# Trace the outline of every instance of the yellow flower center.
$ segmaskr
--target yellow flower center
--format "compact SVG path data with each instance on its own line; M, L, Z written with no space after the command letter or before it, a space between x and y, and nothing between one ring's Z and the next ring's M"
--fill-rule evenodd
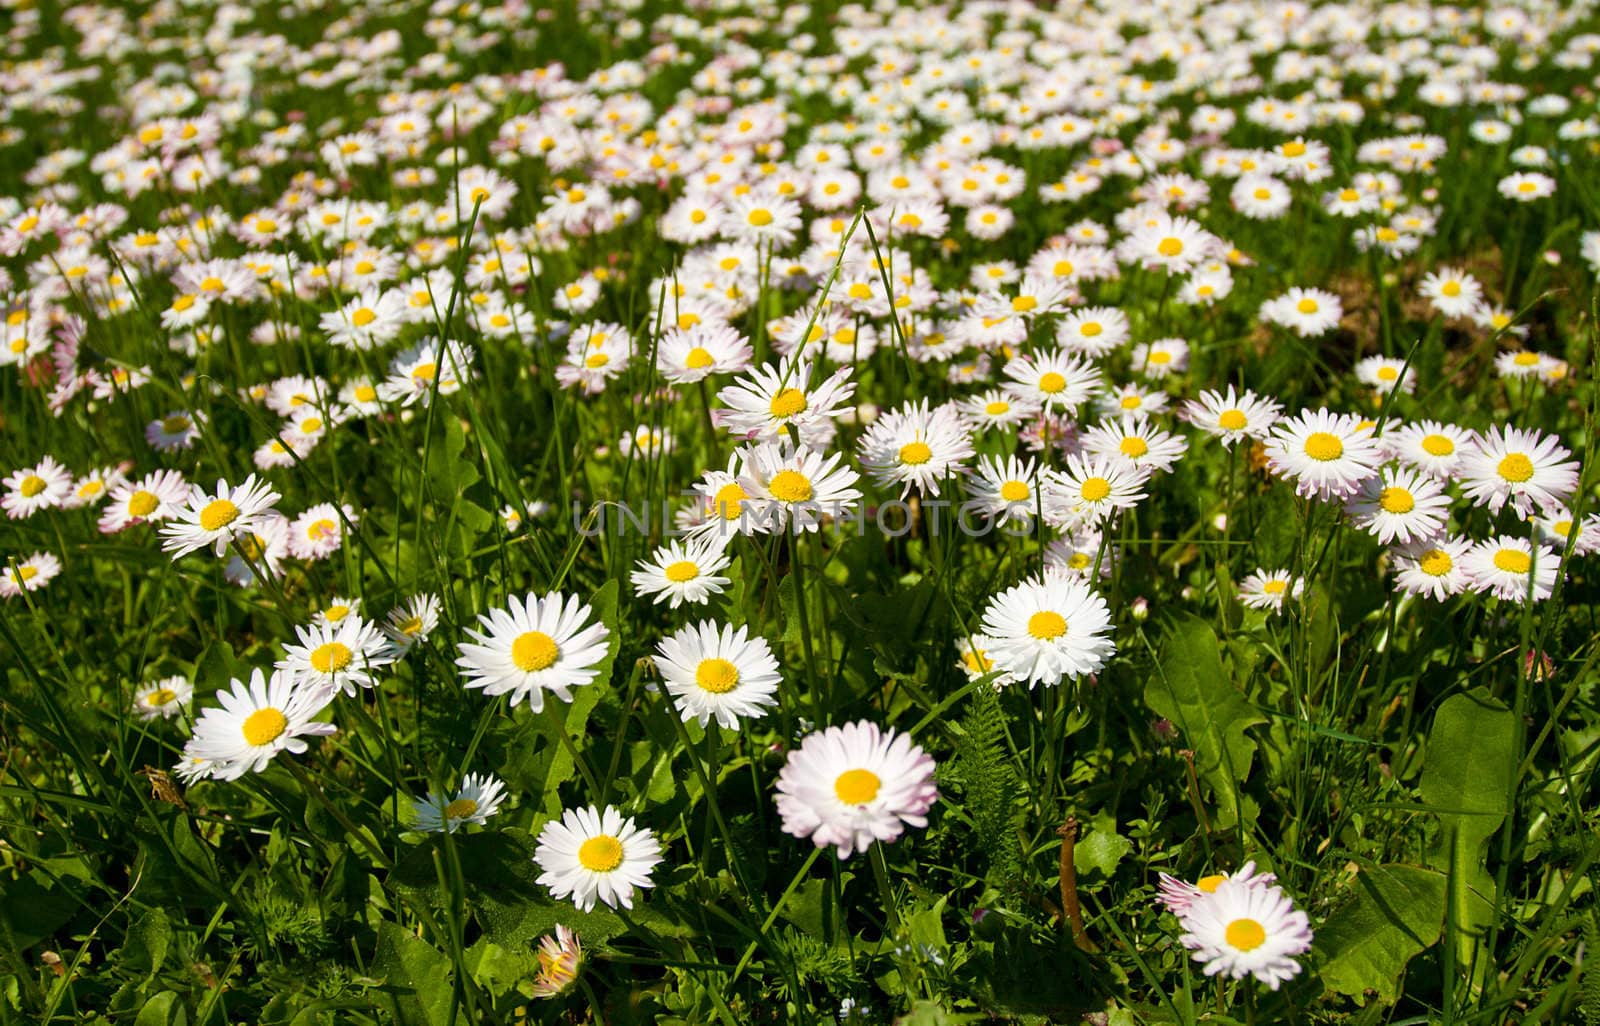
M172 309L178 312L183 312L188 310L195 305L196 297L188 295L180 295L173 300Z
M1418 567L1425 574L1435 577L1442 576L1449 573L1453 568L1453 560L1447 552L1439 549L1433 549L1422 554L1418 561Z
M685 359L685 366L690 369L702 369L711 365L714 361L712 354L704 348L698 346L691 349Z
M1497 551L1493 558L1493 563L1496 568L1505 572L1515 574L1527 574L1531 567L1531 559L1529 555L1518 550L1504 548Z
M1135 459L1145 456L1149 450L1148 444L1143 439L1136 436L1128 436L1121 441L1119 448L1122 454L1130 458Z
M1098 321L1087 321L1082 324L1079 329L1080 334L1084 337L1095 337L1103 333L1103 327Z
M1307 149L1306 145L1302 142L1298 141L1291 141L1282 145L1280 151L1283 156L1292 158L1302 156L1306 153Z
M874 800L878 795L882 782L876 774L866 769L851 769L842 773L836 778L834 786L835 793L841 802L850 805L864 805Z
M1218 418L1218 425L1222 428L1229 431L1238 431L1243 429L1249 424L1245 415L1240 409L1230 409L1222 412Z
M1379 503L1383 510L1392 514L1405 514L1411 512L1415 507L1415 501L1413 495L1407 490L1401 487L1394 486L1384 488L1380 495Z
M358 309L352 314L351 319L352 324L356 327L364 327L374 322L377 318L377 314L369 308L363 307Z
M792 417L807 409L807 400L805 395L800 389L788 388L775 395L770 403L770 411L773 417L786 418Z
M1002 416L1010 410L1010 403L998 400L990 402L985 405L985 413L990 416Z
M129 498L127 504L127 511L131 516L141 518L149 516L159 505L159 499L155 494L144 490L137 490Z
M1266 188L1257 188L1253 194L1254 198L1259 201L1266 201L1272 198L1272 192Z
M1499 475L1508 482L1519 483L1526 482L1533 476L1534 466L1531 460L1526 455L1519 453L1511 453L1504 457L1500 462L1497 468Z
M1142 404L1142 397L1136 393L1123 396L1120 400L1119 404L1122 409L1129 410L1138 409Z
M279 709L267 707L255 711L246 718L242 726L242 732L245 742L252 746L263 746L269 744L282 735L287 728L288 722L287 717Z
M207 504L201 512L199 518L200 527L207 531L217 531L236 520L239 515L239 511L236 505L227 499L216 499Z
M1463 289L1459 282L1453 280L1443 284L1441 288L1441 293L1447 297L1458 297Z
M1513 357L1513 361L1516 365L1525 367L1536 365L1539 361L1539 357L1537 353L1524 351L1518 353Z
M1309 315L1317 312L1319 307L1316 301L1308 297L1300 300L1296 306L1297 310L1302 314Z
M1081 497L1088 502L1098 502L1106 498L1111 492L1111 485L1104 477L1093 476L1084 480L1080 489Z
M160 422L163 432L167 434L179 434L188 430L192 424L187 416L176 415L165 418Z
M312 417L308 417L301 421L300 426L301 432L305 434L315 434L321 431L323 425L320 418Z
M757 208L750 211L747 217L749 224L755 227L764 227L773 223L773 216L771 212L764 208Z
M344 619L350 613L350 607L342 604L335 604L324 609L322 614L325 620L330 623L336 623Z
M736 482L732 482L719 489L713 499L714 508L726 519L730 520L739 518L742 504L749 494Z
M592 872L606 873L616 870L623 862L623 850L619 839L609 835L598 835L585 841L579 848L578 858L581 865Z
M1420 444L1422 449L1431 456L1440 457L1451 455L1455 450L1455 446L1452 440L1444 435L1436 434L1431 434L1424 437Z
M477 812L479 806L476 800L464 797L452 801L445 806L444 815L447 819L456 820L468 818Z
M1065 619L1059 614L1053 611L1045 610L1033 614L1028 621L1027 629L1029 634L1036 639L1048 641L1060 637L1066 633L1068 624Z
M932 455L932 449L925 443L918 440L900 447L899 459L902 464L916 466L928 463Z
M1326 432L1314 432L1306 438L1304 445L1304 451L1306 455L1320 462L1329 462L1340 458L1345 451L1341 441L1335 436Z
M333 674L345 669L352 661L352 654L349 648L340 642L328 642L313 650L309 656L309 662L314 669L323 674Z
M1028 485L1022 481L1012 480L1003 483L999 491L1002 499L1008 502L1018 502L1027 500L1031 493Z
M1170 258L1181 254L1184 248L1182 240L1171 236L1161 239L1157 246L1157 250L1160 255Z
M1274 579L1265 581L1262 586L1263 592L1269 595L1280 595L1287 591L1288 583L1283 580Z
M145 701L151 707L158 707L166 705L176 699L177 695L174 690L166 688L160 688L147 695Z
M1036 298L1031 296L1018 296L1012 300L1012 307L1015 312L1022 313L1028 312L1033 310L1037 307L1038 303Z
M702 661L697 668L695 679L698 686L705 691L715 694L724 694L734 689L739 681L739 673L737 668L731 661L720 658L710 658Z
M810 499L813 493L812 484L806 476L798 471L784 470L775 475L771 480L768 487L773 496L781 501L789 503L803 502Z
M1227 875L1219 874L1214 874L1203 877L1197 881L1196 885L1198 889L1205 893L1214 893L1220 884L1228 879Z
M45 479L38 475L30 475L21 482L20 489L21 495L25 498L35 497L46 489L47 483Z
M1361 195L1356 189L1343 189L1339 194L1339 199L1344 202L1351 203L1359 201Z
M667 580L676 583L681 583L695 579L701 573L696 563L686 560L681 560L668 565L664 570L664 575Z
M1055 372L1048 372L1040 378L1038 385L1041 391L1052 395L1061 393L1066 388L1066 380L1064 376Z
M423 626L423 619L419 616L413 615L401 621L397 626L399 632L407 636L415 636L421 633Z
M1225 940L1232 947L1238 950L1248 952L1260 947L1267 939L1266 931L1258 921L1248 918L1242 918L1231 921L1225 929Z
M547 669L557 661L560 651L555 641L548 635L539 631L529 631L521 634L513 641L511 649L512 660L519 670L531 673Z

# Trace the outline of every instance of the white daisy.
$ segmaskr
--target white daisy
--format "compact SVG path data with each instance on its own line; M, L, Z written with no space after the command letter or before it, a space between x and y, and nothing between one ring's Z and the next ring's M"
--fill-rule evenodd
M1545 435L1536 429L1523 430L1506 425L1490 429L1479 436L1473 449L1462 458L1458 473L1466 498L1496 513L1507 503L1525 519L1540 508L1568 503L1579 482L1579 465L1555 435Z
M373 672L392 663L396 653L378 629L358 615L343 616L334 624L314 624L308 627L297 626L295 630L298 644L284 644L284 657L276 663L277 670L289 672L301 685L321 687L353 697L359 688L374 688L377 683Z
M144 720L167 719L186 711L192 699L193 685L186 677L175 675L140 687L135 693L133 707L135 714Z
M1123 510L1132 508L1147 495L1141 489L1147 476L1145 471L1124 461L1102 456L1075 455L1067 456L1066 465L1059 471L1047 471L1044 513L1047 521L1057 526L1096 527Z
M1242 395L1236 394L1233 386L1229 385L1225 394L1214 391L1203 391L1196 399L1185 403L1178 413L1181 418L1208 434L1220 439L1226 447L1246 438L1263 438L1280 417L1282 409L1279 404L1262 398L1247 390Z
M209 493L199 485L192 485L186 506L170 522L162 524L163 549L177 559L188 553L209 546L220 557L232 541L253 531L281 496L251 474L239 485L230 487L224 480L218 480L215 493Z
M778 442L767 442L741 449L744 471L737 483L756 501L753 516L761 522L760 530L773 534L787 529L796 533L817 531L824 516L840 516L846 506L861 500L862 494L855 486L859 476L844 462L842 454L825 455L803 447L798 449L786 440Z
M1179 919L1185 931L1179 940L1193 952L1208 977L1222 974L1238 980L1252 975L1273 990L1302 971L1295 958L1311 949L1312 935L1308 919L1275 884L1230 880L1221 881L1212 893L1196 896Z
M1519 604L1532 600L1539 601L1549 597L1553 590L1561 558L1554 549L1540 544L1536 551L1526 538L1504 535L1481 541L1471 547L1461 558L1461 565L1476 590Z
M498 811L505 798L505 785L492 774L470 774L465 775L460 786L452 792L439 792L431 789L425 797L411 799L410 822L413 829L428 833L454 832L467 823L482 825Z
M703 604L714 594L721 594L730 582L729 578L720 576L719 572L728 568L731 562L725 548L726 536L706 532L697 538L670 541L656 550L648 560L640 560L630 578L636 592L641 596L652 596L655 603L667 602L673 610L685 603Z
M0 500L0 505L11 519L26 518L39 510L60 507L71 493L73 480L71 472L46 454L37 465L15 471L2 480L7 493Z
M1464 593L1472 584L1463 560L1472 544L1464 539L1441 536L1399 548L1394 552L1393 565L1396 572L1396 585L1401 591L1442 601L1449 597Z
M410 597L388 613L385 622L380 629L401 654L425 640L439 624L440 599L431 593L423 593Z
M15 598L25 592L33 592L42 588L59 573L62 567L61 561L53 555L45 552L36 552L25 559L20 560L10 557L0 561L0 598Z
M1347 501L1346 510L1355 526L1372 533L1381 543L1422 541L1442 531L1449 513L1450 501L1439 483L1418 471L1387 467L1363 484L1360 491Z
M1028 579L994 597L983 615L983 632L995 641L989 654L999 668L1032 686L1037 684L1056 685L1066 678L1076 678L1099 671L1116 649L1110 635L1110 614L1105 601L1081 580L1049 572L1044 577Z
M1387 428L1380 441L1386 456L1422 471L1441 481L1450 480L1457 471L1464 456L1475 449L1476 443L1473 433L1455 425L1429 420Z
M973 454L970 432L954 406L945 405L930 409L925 399L883 415L876 419L857 444L861 465L878 484L886 486L901 485L901 499L914 490L919 494L939 494L939 486L946 477L959 469Z
M206 709L194 724L193 735L184 749L184 757L206 760L210 777L231 781L247 773L260 772L282 750L301 755L307 748L305 737L335 734L336 726L313 718L329 701L333 692L323 688L298 685L288 673L277 671L267 678L259 668L254 670L249 682L231 680L229 690L217 692L219 706Z
M1243 579L1239 585L1239 598L1242 603L1251 608L1281 611L1289 598L1298 598L1304 590L1304 581L1293 577L1287 570L1257 570Z
M694 719L704 728L713 716L724 729L736 730L741 718L760 718L766 708L778 704L774 695L781 680L778 663L763 637L750 637L746 627L721 626L709 620L686 627L661 640L653 657L668 692L678 700L680 714L685 721Z
M660 844L649 830L636 826L632 818L625 819L617 809L589 807L564 811L561 820L549 822L540 833L534 859L543 872L537 879L556 899L569 898L582 912L593 909L597 900L611 907L632 908L636 888L651 887L650 872L662 859Z
M1297 493L1307 498L1345 498L1357 491L1365 481L1374 475L1381 460L1381 449L1360 417L1348 414L1340 415L1319 408L1280 422L1274 427L1265 445L1269 466L1274 473L1294 480Z
M607 653L610 630L600 622L589 623L594 611L578 597L552 593L540 598L530 593L519 599L512 599L507 608L491 610L477 619L483 632L466 629L474 643L460 643L457 665L463 668L467 688L482 689L491 696L510 693L512 707L526 700L534 712L543 711L545 691L551 692L564 702L572 702L571 688L593 682Z
M934 760L906 734L883 730L867 720L813 732L791 751L778 779L776 804L786 833L799 838L810 838L817 848L833 847L841 860L868 849L874 841L889 843L899 839L907 824L920 828L927 826L927 813L938 798Z

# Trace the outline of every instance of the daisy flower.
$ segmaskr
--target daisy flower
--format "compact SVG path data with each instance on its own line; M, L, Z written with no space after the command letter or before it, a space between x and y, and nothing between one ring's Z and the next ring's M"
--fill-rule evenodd
M1540 508L1568 503L1579 483L1579 463L1565 458L1571 455L1556 435L1545 435L1536 429L1524 430L1505 425L1479 435L1475 446L1462 457L1458 472L1465 496L1474 503L1496 513L1508 502L1519 516L1526 518Z
M1382 394L1398 389L1402 394L1411 394L1415 384L1415 369L1407 366L1404 361L1379 355L1373 355L1358 361L1353 370L1357 380Z
M1234 873L1211 874L1204 876L1192 884L1174 877L1164 872L1159 873L1158 900L1170 913L1182 917L1197 898L1215 893L1219 885L1230 880L1240 884L1259 886L1274 884L1277 877L1272 873L1257 873L1255 863L1249 860Z
M1500 353L1496 356L1495 363L1496 373L1503 377L1514 378L1522 378L1539 377L1544 355L1532 350L1520 350Z
M336 726L312 718L328 703L332 693L324 688L299 686L289 674L278 670L267 677L259 668L254 670L249 682L231 680L229 690L217 692L218 706L206 709L194 724L193 735L184 749L184 757L206 760L210 777L231 781L248 773L261 772L280 751L299 755L307 750L305 737L335 734Z
M1559 553L1541 544L1536 552L1527 539L1508 535L1483 540L1472 546L1461 558L1461 566L1475 589L1521 605L1530 599L1539 601L1549 597L1553 590L1560 561Z
M1191 951L1207 976L1225 975L1238 980L1251 975L1273 990L1302 971L1295 957L1309 951L1313 939L1308 916L1298 909L1276 884L1230 880L1221 881L1213 892L1195 897L1179 920L1185 930L1179 941Z
M103 533L115 533L138 523L166 521L180 512L190 493L190 486L179 472L161 469L133 482L122 482L112 486L106 506L97 523L98 529Z
M1460 427L1431 420L1391 427L1385 430L1381 442L1385 455L1442 481L1450 480L1460 467L1463 457L1476 448L1476 441L1472 432Z
M1016 357L1006 362L1002 370L1015 393L1024 397L1032 404L1048 410L1071 410L1083 404L1093 393L1100 383L1100 375L1094 364L1059 350L1053 353Z
M725 408L713 412L718 425L748 440L766 439L782 436L792 425L803 439L819 429L822 422L840 416L855 389L849 381L850 367L842 367L814 387L811 383L811 367L808 361L799 360L757 367L719 391L717 397Z
M1012 456L1004 458L989 457L978 463L966 486L971 499L968 505L1004 524L1013 522L1024 525L1029 524L1040 501L1037 493L1040 486L1038 466L1032 458L1021 459Z
M1057 326L1056 341L1064 350L1092 358L1107 355L1125 343L1131 335L1131 325L1125 313L1113 307L1091 307L1071 311L1063 316Z
M988 675L994 675L993 684L997 691L1013 681L1012 677L1008 674L998 672L994 662L989 653L994 644L993 640L982 634L962 638L959 643L957 664L969 681L974 681Z
M535 953L538 964L531 981L534 998L551 998L559 996L572 986L575 981L582 962L582 948L578 937L566 926L557 924L555 933L542 937Z
M180 675L165 678L159 681L142 686L134 693L133 710L142 720L167 719L184 712L190 704L194 685L186 678Z
M1189 362L1190 347L1184 339L1169 338L1135 345L1130 357L1130 368L1146 378L1158 379L1186 370Z
M660 844L650 831L636 826L632 818L625 819L617 809L589 807L565 811L559 821L550 821L539 835L534 861L542 870L537 882L548 888L555 899L570 898L578 910L591 911L598 900L610 907L632 908L636 889L651 887L650 872L662 860Z
M1588 514L1581 523L1575 523L1570 511L1564 506L1557 506L1548 509L1531 519L1541 538L1552 543L1559 552L1565 552L1575 527L1578 535L1572 543L1572 555L1587 555L1600 549L1600 514Z
M163 549L175 559L202 548L211 547L215 555L221 556L233 540L252 532L281 496L251 474L238 486L230 486L219 478L214 495L196 484L191 487L187 503L171 521L162 525Z
M504 783L491 774L469 774L464 775L460 786L453 791L441 792L431 789L425 797L411 799L410 824L413 829L427 833L454 832L467 823L484 825L489 818L497 813L506 796Z
M1081 447L1088 455L1106 459L1140 475L1147 475L1155 471L1169 471L1186 452L1189 445L1184 439L1158 428L1147 419L1120 417L1101 422L1081 436Z
M422 593L408 598L400 605L390 611L380 629L401 654L427 639L438 625L440 608L439 597L430 593Z
M875 482L886 487L901 486L901 499L914 490L919 494L939 494L939 485L948 475L959 470L973 454L969 430L956 409L948 404L931 409L925 399L878 417L856 444L861 465Z
M63 508L80 508L93 505L106 499L111 489L125 480L125 474L117 467L104 467L93 470L79 478L73 483L72 490L63 501Z
M1551 196L1556 190L1557 181L1549 176L1538 172L1517 172L1499 179L1496 188L1502 197L1519 202L1530 202Z
M1260 319L1295 331L1301 338L1313 338L1323 334L1337 326L1342 316L1342 306L1337 296L1323 290L1294 287L1283 295L1267 301L1260 309Z
M1374 475L1381 460L1380 447L1358 415L1336 414L1320 408L1280 422L1273 429L1265 444L1269 467L1278 476L1294 479L1297 493L1306 498L1343 499L1356 492L1365 481Z
M257 583L258 575L277 578L283 560L289 556L288 535L288 519L275 511L268 511L257 518L248 530L240 532L235 539L235 551L228 552L223 572L226 579L240 587L248 587Z
M1418 289L1421 296L1429 302L1437 313L1446 318L1469 317L1483 299L1482 285L1472 276L1457 268L1447 267L1425 276L1419 284Z
M741 718L760 718L766 708L778 704L774 695L781 680L778 663L763 637L750 637L746 627L721 626L709 620L686 627L660 641L653 659L668 692L680 701L679 711L685 722L694 719L704 728L713 716L725 729L736 730Z
M1185 273L1213 255L1217 247L1217 240L1191 219L1159 213L1138 225L1117 248L1118 257L1126 262L1137 264L1147 269L1164 269L1172 273Z
M73 480L71 473L47 454L37 465L15 471L2 480L7 493L0 500L0 505L11 519L26 518L39 510L60 507L71 492Z
M1056 524L1069 524L1075 527L1094 527L1113 517L1122 510L1131 508L1147 495L1140 490L1147 476L1145 471L1124 461L1102 456L1070 455L1063 470L1046 473L1045 511L1046 520Z
M906 734L883 730L867 720L810 733L791 751L778 779L776 804L786 833L801 839L809 838L817 848L832 846L841 860L866 852L874 841L893 842L901 836L907 824L920 828L927 826L927 814L938 797L934 760Z
M846 505L859 501L863 495L855 486L859 478L854 470L842 464L843 456L837 453L827 456L807 448L797 448L785 440L778 442L767 442L741 449L744 470L737 482L752 499L758 500L755 511L764 533L775 533L788 529L796 533L817 531L824 516L838 516Z
M0 567L0 597L9 599L21 595L24 591L31 592L41 589L60 572L62 565L59 559L50 553L36 552L24 560L16 561L9 559Z
M1427 597L1440 601L1465 592L1472 584L1463 560L1471 547L1470 541L1444 536L1440 536L1429 540L1402 547L1394 552L1393 565L1396 572L1396 586L1405 593Z
M702 380L712 375L742 372L749 367L752 354L750 343L736 329L726 324L702 322L686 329L670 328L660 338L657 351L657 365L666 381L673 384L688 384Z
M308 627L296 626L295 631L298 644L284 644L284 657L276 663L276 669L290 673L300 685L324 688L330 692L341 691L348 696L355 696L358 688L376 687L373 671L394 662L395 653L378 629L358 615L346 615L333 624L314 624Z
M707 534L697 538L670 541L656 550L648 560L639 560L630 578L635 590L641 597L652 596L655 603L667 602L674 610L685 603L703 604L714 594L721 594L731 580L719 574L732 563L725 549L725 537Z
M1110 619L1107 603L1082 580L1053 573L1021 582L993 598L983 615L982 630L994 642L989 653L997 667L1032 687L1037 684L1055 685L1067 678L1076 678L1099 671L1116 649L1109 635Z
M1040 405L1028 398L1006 390L992 389L962 401L956 407L978 431L993 427L1003 428L1016 425L1036 415L1040 409Z
M1281 611L1288 599L1300 597L1304 588L1304 582L1291 576L1288 570L1258 570L1243 579L1239 586L1239 596L1242 603L1251 608Z
M397 355L391 362L388 375L378 386L379 397L386 402L399 402L403 407L419 402L427 406L434 394L449 395L458 391L471 372L471 364L475 351L472 346L456 341L442 343L436 338L429 336Z
M353 526L358 520L356 513L348 506L341 509L330 503L321 503L308 508L289 524L289 549L296 559L311 561L325 559L341 548L344 536L344 527L346 520Z
M348 617L359 613L361 602L360 598L349 598L336 595L318 610L314 618L315 623L329 626L336 625Z
M457 665L462 667L467 688L482 689L491 697L510 693L513 708L526 700L535 713L543 711L545 691L551 692L564 702L572 702L571 688L593 682L599 673L598 666L607 656L610 631L603 623L590 622L594 611L578 597L551 593L541 598L529 593L521 599L512 599L507 608L495 609L477 618L481 631L466 630L473 643L460 643Z
M1386 467L1380 474L1364 483L1360 491L1347 502L1346 510L1354 525L1374 535L1381 543L1422 541L1442 531L1449 513L1450 499L1437 481L1416 470Z
M1247 390L1242 395L1236 394L1233 386L1229 384L1226 394L1208 390L1201 392L1197 399L1186 402L1179 411L1179 417L1208 434L1220 439L1224 445L1230 447L1244 438L1264 438L1281 415L1282 409L1279 404L1262 398Z
M146 424L145 435L147 443L160 452L174 452L191 448L199 436L201 425L199 417L182 411L173 411Z

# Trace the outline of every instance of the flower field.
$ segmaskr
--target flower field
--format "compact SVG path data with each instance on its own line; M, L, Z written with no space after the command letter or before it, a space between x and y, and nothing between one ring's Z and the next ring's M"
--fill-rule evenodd
M1600 18L1593 0L1472 5L1281 0L783 4L762 0L0 2L0 755L0 1024L333 1026L495 1024L1552 1024L1600 1024L1600 802L1596 325L1600 304Z

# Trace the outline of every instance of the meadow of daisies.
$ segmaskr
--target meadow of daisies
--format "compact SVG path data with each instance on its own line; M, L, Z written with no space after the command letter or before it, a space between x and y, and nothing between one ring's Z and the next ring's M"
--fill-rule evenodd
M1595 324L1600 257L1600 16L1591 0L1466 5L1282 0L784 4L767 0L0 2L0 82L0 1023L290 1026L537 1023L1600 1024L1600 856Z

